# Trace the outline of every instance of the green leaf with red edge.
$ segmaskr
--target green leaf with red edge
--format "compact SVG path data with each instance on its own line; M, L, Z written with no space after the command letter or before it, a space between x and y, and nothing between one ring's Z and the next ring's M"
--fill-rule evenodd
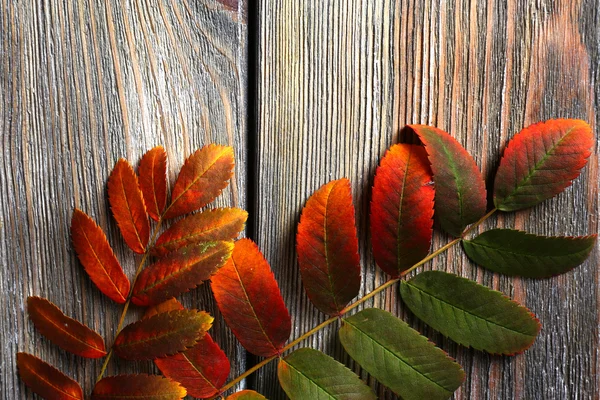
M248 239L241 239L235 243L234 249L231 257L227 262L211 279L211 286L218 306L226 322L242 345L250 352L256 355L267 357L278 354L289 337L291 330L291 319L280 292L276 281L268 263L255 243Z
M197 243L211 241L230 240L235 239L244 228L248 215L246 211L236 208L223 208L219 209L208 210L191 215L177 222L164 232L160 236L151 250L152 255L163 256L182 247Z
M362 311L344 320L339 332L340 342L350 356L375 378L406 400L437 399L441 400L449 398L465 379L465 373L458 364L443 351L403 321L383 310L372 308Z
M239 392L238 392L231 395L226 398L226 400L267 400L265 397L258 393L252 390L244 390Z
M463 240L463 247L468 257L476 263L492 271L504 274L534 278L542 278L554 276L569 271L584 262L593 249L596 242L596 235L577 237L554 237L538 236L515 230L507 229L494 229L485 232L471 240Z
M152 219L158 221L166 205L167 193L167 179L166 175L167 169L167 155L165 149L161 146L157 146L147 152L142 158L138 169L139 177L139 186L142 193L147 212Z
M214 318L204 311L190 310L176 310L159 314L133 323L125 327L118 335L113 346L114 353L123 359L142 360L148 360L175 354L186 350L195 345L212 325Z
M338 315L351 299L358 295L360 288L360 261L358 253L358 242L355 224L355 212L353 204L350 182L346 178L326 183L308 199L302 213L298 227L297 240L297 251L300 270L305 289L312 303L320 310L329 315Z
M166 219L177 217L201 208L213 201L228 184L229 180L233 175L234 161L233 149L228 146L210 144L198 150L186 160L179 174L171 195L171 202L164 215Z
M183 310L184 308L182 304L175 298L171 298L163 302L152 306L147 308L143 316L144 319L149 318L155 315L175 310Z
M96 384L92 393L92 400L128 400L132 399L155 400L176 400L183 399L186 395L186 390L176 382L164 377L158 375L134 374L130 375L122 375L107 377L102 379Z
M435 214L442 228L453 236L459 237L466 226L479 220L486 213L486 192L484 180L474 160L464 148L452 137L447 133L437 128L423 125L408 125L410 129L416 133L425 146L431 166L435 188Z
M78 383L65 375L53 366L32 355L27 353L19 352L17 355L17 365L21 379L24 383L36 393L46 399L51 400L83 400L84 398L82 389Z
M528 309L511 300L499 292L492 290L473 281L440 271L428 271L419 274L409 281L402 281L400 290L403 301L417 317L436 330L460 344L495 354L511 355L522 352L532 345L541 328L539 322Z
M108 197L112 212L127 245L135 252L141 254L145 252L149 239L150 231L148 217L142 193L139 187L137 176L129 163L124 159L119 159L110 175L108 182Z
M418 262L428 254L432 237L434 197L435 192L432 184L432 174L425 149L421 146L406 144L398 144L391 147L382 159L376 173L372 192L370 224L373 253L377 265L384 271L393 277L398 277L400 273Z
M146 268L139 276L133 289L132 302L137 305L146 306L159 303L195 288L216 273L230 257L233 246L232 242L221 241L194 244L171 253Z
M106 355L105 345L102 337L90 328L71 318L66 316L58 307L46 299L38 297L29 296L27 300L27 308L29 317L40 332L51 341L63 349L74 354L84 357L91 358L99 358Z
M570 119L557 119L534 124L524 129L512 138L506 147L497 172L494 184L494 202L497 209L504 211L512 211L533 206L560 193L567 187L571 185L572 180L578 177L581 169L585 166L593 145L593 136L591 128L585 121Z
M86 214L79 209L75 209L73 214L70 228L73 246L85 270L99 290L117 303L125 303L127 297L129 293L130 285L129 281L112 250L102 229Z

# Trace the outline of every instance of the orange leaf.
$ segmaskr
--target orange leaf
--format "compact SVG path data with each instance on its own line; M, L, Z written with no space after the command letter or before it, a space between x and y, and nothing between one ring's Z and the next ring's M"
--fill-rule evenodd
M63 349L79 356L91 358L99 358L106 355L105 346L102 337L88 327L73 319L66 316L56 305L45 299L38 297L28 297L27 301L27 305L29 316L38 330L51 341Z
M158 314L175 310L183 310L184 308L182 304L175 298L171 298L163 302L147 308L143 316L143 319L149 318L153 316Z
M130 287L129 281L113 252L108 242L104 233L98 225L86 214L79 209L75 209L72 217L71 226L71 235L74 247L80 261L93 282L103 293L116 302L121 303L125 303Z
M214 200L228 184L229 179L233 176L234 160L233 149L228 146L210 144L198 150L186 160L179 174L171 195L172 200L164 215L167 219L179 216L201 208Z
M167 155L165 149L161 146L157 146L146 153L141 159L138 171L139 175L139 186L142 193L145 205L148 213L154 220L158 221L166 205L166 200L167 182L166 178L167 164Z
M30 354L22 353L17 353L17 364L20 376L24 383L36 393L48 400L84 400L82 389L78 383L65 375L53 366Z
M178 400L184 398L187 394L185 388L181 387L178 383L158 375L135 374L137 375L121 375L103 378L95 386L92 395L92 400L121 400L141 399L148 400Z
M266 357L278 354L289 337L291 330L291 320L282 298L276 281L269 265L255 243L248 239L241 239L235 243L234 249L231 257L228 261L211 279L214 296L226 322L242 345L253 354Z
M128 246L135 252L140 254L144 253L149 239L149 223L143 198L139 186L137 177L130 164L124 159L119 159L116 164L109 178L108 185L108 196L112 212L124 239Z

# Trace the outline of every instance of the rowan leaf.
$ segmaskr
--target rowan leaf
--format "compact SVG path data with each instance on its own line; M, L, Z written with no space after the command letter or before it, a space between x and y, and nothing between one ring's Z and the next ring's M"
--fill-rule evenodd
M110 175L108 182L108 197L112 212L124 239L126 243L134 252L143 254L148 243L150 230L148 218L142 193L139 187L137 176L129 163L124 159L119 159Z
M106 355L105 345L102 337L90 328L67 316L55 305L46 299L38 297L28 297L27 302L27 306L29 317L40 332L51 341L63 349L74 354L84 357L91 358L99 358Z
M172 355L186 350L197 343L211 326L214 318L204 311L190 310L176 310L159 314L133 323L125 327L118 335L113 346L114 353L123 359L145 360Z
M554 237L538 236L520 231L508 229L494 229L485 232L471 240L463 240L463 248L470 259L483 267L493 271L507 275L520 276L532 278L545 278L564 273L583 263L593 249L596 242L596 235L577 237Z
M183 399L186 395L186 390L176 382L164 377L157 375L133 374L131 375L122 375L107 377L102 379L96 384L92 393L92 400L128 400L132 399L147 400L176 400Z
M132 302L137 305L146 306L159 303L195 288L208 279L219 270L230 256L233 248L233 242L220 241L195 244L182 248L169 254L143 270L136 281L133 292Z
M209 210L191 215L177 222L164 232L157 240L155 244L151 249L151 253L158 256L163 256L182 247L197 243L211 241L230 240L235 239L244 228L248 215L246 211L236 208L224 208Z
M147 308L142 318L144 319L149 318L153 316L158 314L176 310L183 310L184 308L182 304L175 298L171 298L163 302L152 306Z
M86 214L79 209L75 209L73 214L70 228L73 245L79 259L85 270L99 290L117 303L125 303L130 287L129 281L112 250L102 229Z
M396 144L389 149L381 160L375 176L372 194L370 223L373 253L377 265L384 271L393 277L398 277L401 272L409 268L427 255L430 248L432 236L434 197L435 192L432 183L432 174L425 149L421 146L406 144Z
M157 146L145 153L140 162L138 170L139 176L139 186L142 193L144 201L148 214L156 221L158 221L166 205L167 193L167 179L166 175L167 169L167 154L165 150L162 146Z
M557 119L534 124L524 129L513 137L506 147L497 172L494 184L494 202L497 209L504 211L512 211L533 206L560 193L567 187L571 185L572 180L578 177L581 169L585 166L593 145L593 134L590 126L585 121L570 119Z
M302 348L295 351L280 361L278 367L278 376L280 384L291 400L304 400L308 399L315 400L368 400L377 398L369 387L355 374L339 362L319 351L308 348Z
M226 400L267 400L265 397L258 393L252 390L244 390L239 392L238 392L231 395L226 398Z
M300 270L305 289L312 303L325 314L338 315L351 299L358 295L360 288L360 261L358 253L358 242L355 224L355 212L353 204L350 182L346 178L326 183L308 199L302 213L298 227L297 240L297 251Z
M443 351L405 323L388 312L370 307L344 320L339 332L340 341L350 356L375 378L406 400L435 399L448 399L465 379L465 373L458 364Z
M171 203L163 216L168 219L172 218L200 209L214 200L228 184L229 179L233 176L234 160L233 149L228 146L210 144L198 150L186 160L179 174L171 195Z
M522 352L532 345L541 328L539 322L528 309L511 300L499 292L492 290L473 281L440 271L428 271L419 274L408 282L401 282L401 297L408 307L417 317L436 330L460 344L495 354L511 355Z
M82 389L78 383L65 375L53 366L32 355L27 353L19 352L17 355L17 365L21 379L31 390L47 400L83 400L84 398Z
M211 286L218 306L226 322L242 345L250 352L256 355L267 357L278 354L289 337L291 330L291 319L280 292L276 281L268 263L255 243L248 239L241 239L235 243L232 255L225 265L211 278Z
M452 137L447 133L437 128L423 125L408 125L417 134L425 146L431 166L435 188L435 213L443 229L454 236L459 237L466 226L476 221L486 213L486 192L484 180L474 160L464 148Z

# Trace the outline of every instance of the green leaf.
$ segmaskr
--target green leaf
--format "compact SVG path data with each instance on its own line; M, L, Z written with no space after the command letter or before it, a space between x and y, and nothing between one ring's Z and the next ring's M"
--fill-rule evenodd
M463 246L468 257L476 263L492 271L508 275L513 275L534 278L544 278L564 273L581 264L589 255L593 248L596 241L596 235L577 237L552 237L538 236L515 230L505 229L494 229L485 232L473 239L463 241Z
M541 327L538 321L528 309L511 300L499 292L492 290L473 281L440 271L426 271L407 282L403 281L400 289L402 298L411 311L419 318L436 330L460 344L495 354L512 355L523 351L532 345Z
M376 399L376 397L368 386L363 382L350 370L332 358L319 351L307 348L303 348L295 351L279 362L278 371L279 382L284 390L291 400L327 400L331 399L346 400L363 400Z
M226 400L267 400L265 397L258 393L252 390L244 390L239 392L238 392L231 395L226 398Z
M349 318L345 319L339 333L341 343L351 357L375 378L406 400L434 399L448 399L464 380L465 374L461 367L443 351L405 323L388 312L370 307Z

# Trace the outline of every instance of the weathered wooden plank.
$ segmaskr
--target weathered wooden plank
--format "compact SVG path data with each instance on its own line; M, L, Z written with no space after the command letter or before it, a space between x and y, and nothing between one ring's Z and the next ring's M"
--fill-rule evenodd
M535 2L458 0L389 0L333 2L323 1L304 2L263 0L259 2L258 141L255 237L275 271L294 321L293 337L297 337L326 318L310 304L303 290L296 262L295 235L300 209L311 193L329 180L347 176L353 183L364 273L363 290L367 292L387 278L373 266L368 234L368 205L374 170L385 149L399 138L399 128L408 123L427 123L448 130L471 152L490 181L499 161L502 147L513 134L529 123L554 117L582 118L590 122L598 134L599 117L595 112L600 102L598 54L600 23L594 1L539 1ZM600 397L598 321L599 290L598 251L582 266L563 276L541 281L500 277L471 265L457 247L424 267L448 270L498 289L529 306L540 318L544 327L534 346L524 354L513 358L492 356L457 346L406 315L394 289L365 304L383 307L407 319L457 359L467 372L467 380L454 396L458 399L555 399ZM530 210L493 219L487 226L516 227L543 235L598 233L598 145L583 175L564 194ZM322 350L353 366L341 349L332 326L304 343ZM275 365L261 370L254 378L255 387L270 399L285 398L274 379ZM369 379L383 400L396 397ZM432 248L439 248L448 241L448 237L437 232Z
M108 300L93 286L76 259L70 245L69 226L73 207L80 207L95 218L109 233L109 237L128 275L132 276L139 259L125 248L109 212L105 186L108 175L118 157L126 157L134 163L153 145L163 144L169 152L170 182L186 156L208 142L234 145L237 163L235 179L217 203L246 207L246 82L247 58L246 1L193 1L137 0L117 1L75 0L66 2L53 0L27 2L3 0L0 5L0 111L2 150L0 154L0 294L1 346L0 377L3 399L35 398L17 378L15 359L16 351L31 352L52 363L80 382L89 394L102 361L88 361L65 353L43 339L27 319L23 303L28 295L44 296L55 302L69 315L85 322L99 331L111 344L121 308ZM214 337L232 359L233 376L245 368L245 354L221 320L217 317ZM183 298L186 304L215 312L216 308L207 286ZM152 365L111 362L108 373L148 371Z

